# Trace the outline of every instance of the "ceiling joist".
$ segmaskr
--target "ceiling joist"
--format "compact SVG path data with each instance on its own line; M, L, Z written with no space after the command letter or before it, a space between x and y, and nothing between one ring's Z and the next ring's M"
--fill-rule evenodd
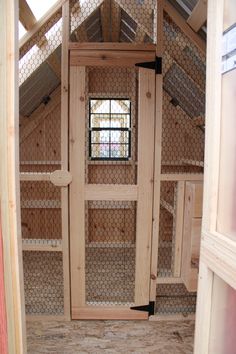
M192 12L187 20L187 22L192 29L196 32L198 32L205 23L207 19L207 0L198 0L198 1Z

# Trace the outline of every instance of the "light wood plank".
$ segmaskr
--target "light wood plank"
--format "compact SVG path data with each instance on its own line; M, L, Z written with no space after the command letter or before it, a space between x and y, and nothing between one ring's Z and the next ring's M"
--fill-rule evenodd
M85 67L72 67L70 71L70 169L73 179L70 188L70 234L71 256L71 291L72 313L72 318L76 318L76 314L75 309L85 306L85 207L84 203L85 195L85 158L84 154L85 138L85 118Z
M149 303L150 275L151 240L152 236L152 204L153 182L153 159L149 157L153 155L154 147L155 106L155 72L150 70L141 68L139 71L139 119L138 124L139 128L138 133L138 140L139 144L138 155L138 191L137 214L136 248L136 261L135 284L135 305L144 305Z
M119 42L120 32L121 13L121 9L119 5L117 4L115 0L112 0L111 4L112 18L112 42Z
M19 0L19 19L22 24L27 31L32 29L33 27L37 22L37 21L33 13L26 0Z
M20 173L20 181L50 181L50 173Z
M162 182L163 181L202 181L204 176L203 175L202 173L197 173L199 174L161 174L160 178Z
M162 136L162 110L163 102L162 104L163 94L163 75L159 73L156 77L156 100L155 107L156 105L155 116L155 139L154 162L154 174L153 197L153 216L152 239L151 269L150 292L150 301L156 301L156 290L157 274L158 254L159 232L159 224L160 202L160 192L161 170L161 150L162 146L161 142ZM163 1L161 0L157 2L157 35L156 56L157 56L162 58L163 52Z
M177 202L176 206L175 223L175 241L174 262L174 277L180 277L181 271L182 248L183 232L183 224L184 208L185 186L185 182L183 181L179 181L177 185Z
M112 51L108 50L101 50L97 51L91 50L70 50L70 65L73 66L122 66L129 67L129 66L133 67L137 63L148 61L155 61L155 53L150 51L144 52L146 51L121 51L117 50Z
M85 307L83 308L72 308L73 319L84 320L128 320L126 319L133 320L144 320L148 319L148 315L147 312L143 312L134 310L130 310L129 308L115 307L117 308L111 307L98 307L100 308L92 307Z
M62 42L61 65L61 170L67 171L69 167L68 150L69 120L69 93L68 95L69 87L69 58L68 45L70 34L70 4L68 0L62 5ZM64 314L67 319L70 319L70 284L69 261L69 193L68 186L61 187L61 206L62 228L62 238L63 260L63 270L64 292Z
M19 45L20 49L38 32L39 32L42 27L52 18L57 11L59 11L62 6L67 0L58 0L46 13L31 29L31 30L26 33L20 40Z
M70 42L69 45L69 50L94 50L109 51L107 50L116 51L143 51L148 52L150 51L155 53L156 47L154 44L146 43L115 43L111 42L101 43L93 42L95 43L80 43Z
M201 262L200 261L199 278L198 288L196 320L195 331L194 354L202 354L209 353L209 339L211 316L212 290L213 280L213 272L207 267L205 263Z
M137 200L138 194L138 190L137 186L133 185L107 185L92 184L90 185L86 185L85 188L85 200L96 200L117 201L128 201Z
M57 251L55 252L60 252L62 251L62 247L61 240L54 240L34 239L23 239L22 242L22 247L23 251L35 251L52 252Z
M16 1L11 0L7 1L0 1L0 78L0 142L0 158L1 162L0 175L0 196L1 224L3 251L4 273L4 291L7 320L8 353L21 354L26 353L25 311L24 304L23 275L21 237L20 204L19 192L20 188L19 183L19 119L18 60L18 10Z
M206 50L206 44L202 38L195 32L192 29L186 22L184 19L178 12L169 2L168 0L163 0L164 2L164 10L180 28L190 40L191 41L195 44L202 53L205 54Z
M190 26L195 32L198 32L205 23L207 19L207 0L198 0L198 1L188 19L187 18L187 22Z
M101 14L102 30L103 42L110 42L111 40L111 11L110 13L111 7L110 0L104 0L100 8L101 10Z

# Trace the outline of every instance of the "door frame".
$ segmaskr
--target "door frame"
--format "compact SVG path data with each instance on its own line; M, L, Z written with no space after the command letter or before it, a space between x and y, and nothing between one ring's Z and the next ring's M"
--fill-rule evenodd
M138 150L138 176L137 185L103 185L85 184L85 145L86 113L85 84L86 66L90 65L95 66L132 67L137 63L155 60L155 45L145 44L136 45L124 43L101 43L89 44L78 43L70 45L70 125L69 129L70 153L70 171L72 175L72 182L70 186L70 242L72 319L148 319L148 313L130 309L124 306L98 307L86 306L85 294L85 200L122 200L137 201L136 257L135 278L135 306L148 305L150 300L150 276L152 232L152 213L154 158L155 105L155 71L142 68L139 69L139 112L138 116L139 122L138 139L139 145L144 147ZM149 120L142 118L149 116Z

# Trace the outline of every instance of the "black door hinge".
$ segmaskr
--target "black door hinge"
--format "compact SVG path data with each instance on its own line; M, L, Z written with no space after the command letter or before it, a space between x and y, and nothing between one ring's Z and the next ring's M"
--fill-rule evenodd
M162 57L156 57L156 60L152 62L146 62L140 63L136 63L135 66L149 69L154 70L155 70L156 75L157 74L162 74Z
M148 305L138 306L131 307L130 309L133 310L148 312L148 314L149 316L154 315L155 303L154 301L150 301Z

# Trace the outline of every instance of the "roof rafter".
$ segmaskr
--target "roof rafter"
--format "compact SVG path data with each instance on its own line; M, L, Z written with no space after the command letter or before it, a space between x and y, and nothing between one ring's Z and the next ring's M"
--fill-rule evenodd
M204 40L195 32L192 29L178 12L168 1L169 0L163 0L163 5L164 10L172 19L181 29L185 34L198 48L201 52L201 53L205 55L206 51L206 44Z
M33 13L26 0L19 0L19 19L22 24L27 31L31 30L37 22L37 21Z
M187 20L187 22L194 31L197 32L199 31L206 21L207 19L207 0L198 0L198 1L192 12Z

